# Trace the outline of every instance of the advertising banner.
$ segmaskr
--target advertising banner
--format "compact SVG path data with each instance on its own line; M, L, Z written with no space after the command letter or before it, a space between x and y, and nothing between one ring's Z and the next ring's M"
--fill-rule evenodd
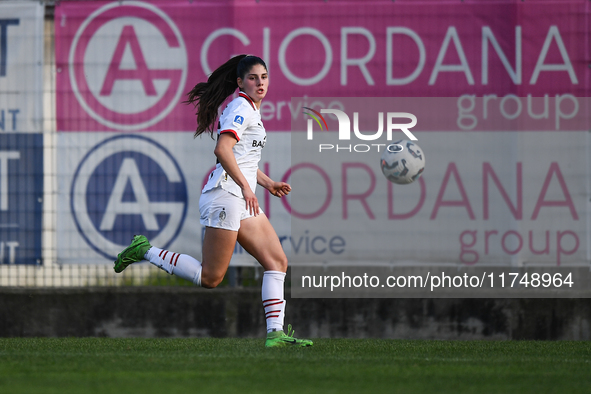
M0 135L0 264L41 264L42 209L43 195L43 135L35 133L9 133Z
M18 2L10 1L0 3L0 264L40 264L42 256L41 247L43 186L42 94L43 26L44 7L40 2L32 1Z
M42 75L43 53L43 24L44 6L37 1L8 1L0 3L0 78L0 109L0 132L42 132Z
M374 1L359 3L351 1L281 1L277 2L172 0L168 1L61 2L56 8L56 49L58 96L57 118L59 131L96 131L119 130L188 131L196 129L191 108L180 104L185 93L233 55L241 53L254 54L266 60L270 78L270 89L260 111L268 131L289 131L291 117L302 109L291 107L291 97L458 97L464 94L484 95L551 96L567 93L583 97L589 96L589 47L586 43L591 15L587 1L497 2L472 2L468 4L441 2Z

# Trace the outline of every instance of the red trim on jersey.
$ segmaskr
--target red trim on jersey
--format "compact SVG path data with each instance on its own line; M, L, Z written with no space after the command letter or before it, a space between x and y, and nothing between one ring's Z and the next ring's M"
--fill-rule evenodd
M268 300L263 300L263 303L273 301L280 301L280 299L266 299Z
M266 319L271 318L276 318L280 316L276 315L269 315L271 316L267 316Z
M174 266L178 265L177 264L178 259L180 256L180 254L177 254L176 258L174 262Z
M164 254L164 257L163 255L162 260L164 260L165 262L165 258L168 252L167 250Z
M265 313L267 314L272 313L282 312L279 310L275 310L271 311Z
M178 253L173 253L170 260L170 264L173 264L173 261L175 257L177 254Z
M240 141L240 138L238 136L236 131L232 129L226 129L221 131L220 130L219 134L226 133L232 133L234 137L235 137L237 141Z
M159 257L161 257L163 252L165 252L165 250L161 250L160 254L159 252Z
M240 91L239 96L245 98L252 106L255 111L257 110L257 109L254 103L250 97L245 93Z

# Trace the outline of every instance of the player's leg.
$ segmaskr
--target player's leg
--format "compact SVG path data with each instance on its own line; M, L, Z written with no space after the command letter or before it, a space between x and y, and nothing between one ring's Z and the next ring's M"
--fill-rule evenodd
M275 271L283 273L287 272L288 261L277 235L274 229L265 214L262 213L257 216L252 216L240 222L240 228L238 231L238 241L242 247L254 257L263 267L265 271Z
M205 234L202 253L202 262L188 255L152 247L144 236L135 236L131 245L119 254L114 266L115 272L121 272L130 264L144 259L169 273L179 276L203 287L210 288L216 287L222 280L230 262L236 242L238 229L240 225L241 210L233 207L240 204L240 199L221 189L216 189L201 195L199 202L201 215L201 224L205 226Z
M201 272L202 270L201 263L189 255L177 253L151 246L146 237L142 235L135 235L131 244L118 255L113 267L116 273L122 272L128 266L133 263L146 260L170 274L174 274L192 282L197 285L201 285Z
M222 281L230 263L236 243L238 232L236 231L218 228L206 227L203 243L202 260L201 287L214 288Z
M263 275L262 294L263 305L267 323L267 339L265 345L269 347L275 347L295 345L300 346L311 346L313 341L293 338L293 332L290 325L286 336L283 330L283 325L285 309L284 289L285 273L287 269L287 259L277 235L265 214L261 213L257 216L242 220L238 235L238 241L242 247L256 259L266 269Z
M146 237L142 235L135 235L131 245L118 255L114 268L116 272L121 272L129 265L139 261L146 260L170 274L176 275L203 287L214 288L222 281L229 264L237 239L237 231L206 227L203 245L202 263L191 256L170 251L151 246Z

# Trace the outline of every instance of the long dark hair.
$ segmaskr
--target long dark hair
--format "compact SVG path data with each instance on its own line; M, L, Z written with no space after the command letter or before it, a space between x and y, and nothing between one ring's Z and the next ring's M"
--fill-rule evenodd
M207 131L213 138L219 107L229 96L233 94L238 87L237 78L243 79L247 72L255 65L259 64L266 68L265 62L260 58L256 56L246 55L237 55L216 69L209 77L207 81L198 83L187 95L187 100L183 103L193 104L197 110L197 128L194 136L196 137Z

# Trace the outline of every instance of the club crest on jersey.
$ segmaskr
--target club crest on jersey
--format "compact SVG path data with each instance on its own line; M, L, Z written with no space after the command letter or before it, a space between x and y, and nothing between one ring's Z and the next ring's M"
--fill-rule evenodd
M241 115L236 115L233 121L233 124L236 126L242 126L242 125L244 121L244 117L240 116Z

